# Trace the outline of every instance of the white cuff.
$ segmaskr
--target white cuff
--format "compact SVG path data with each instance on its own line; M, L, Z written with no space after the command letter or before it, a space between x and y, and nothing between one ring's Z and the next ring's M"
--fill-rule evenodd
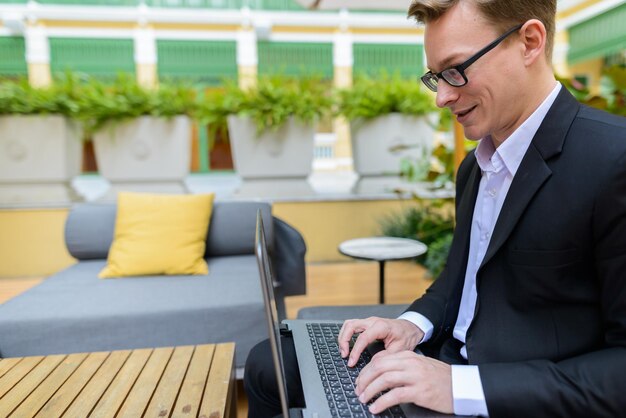
M478 366L472 365L452 365L452 382L453 402L454 414L461 415L488 416L488 411L479 372Z
M434 327L431 321L424 316L416 312L410 311L404 313L397 318L400 319L404 319L412 323L418 327L425 334L421 341L418 342L418 344L428 341L432 335Z

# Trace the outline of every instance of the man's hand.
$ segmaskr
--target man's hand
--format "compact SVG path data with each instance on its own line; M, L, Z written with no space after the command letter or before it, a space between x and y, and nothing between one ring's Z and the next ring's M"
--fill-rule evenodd
M445 413L453 413L453 404L451 366L443 362L408 351L393 353L385 350L376 354L368 365L364 367L357 379L356 393L362 403L366 403L380 393L389 390L371 404L369 409L371 413L377 414L390 407L402 403L412 403L433 410Z
M384 344L386 351L395 353L406 350L413 350L422 339L425 334L415 324L403 319L386 319L375 317L358 320L357 319L345 321L340 331L338 341L340 352L344 359L349 353L348 366L353 367L357 362L361 354L369 344L377 340L381 340ZM360 333L351 351L349 345L350 340L355 333Z

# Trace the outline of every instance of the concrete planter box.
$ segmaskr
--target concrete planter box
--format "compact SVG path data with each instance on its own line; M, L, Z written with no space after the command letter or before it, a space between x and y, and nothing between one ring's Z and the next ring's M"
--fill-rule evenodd
M80 174L82 153L81 132L79 125L60 115L25 115L21 116L0 116L0 204L59 203L65 203L77 200L77 196L70 184L72 178Z
M109 192L104 198L107 200L114 197L118 191L138 191L160 193L183 193L187 191L184 182L190 170L192 124L188 116L178 116L171 119L143 116L136 119L106 125L93 136L94 146L99 172L111 185Z
M247 117L228 116L228 126L234 165L236 171L243 180L274 179L293 179L304 180L311 174L313 161L315 126L304 124L291 117L288 122L276 131L268 131L257 137L256 127L253 121Z
M405 115L396 113L378 117L371 120L358 120L351 123L352 152L354 169L360 177L383 176L397 176L400 171L401 160L405 158L418 159L431 154L434 137L434 130L427 122L426 117Z

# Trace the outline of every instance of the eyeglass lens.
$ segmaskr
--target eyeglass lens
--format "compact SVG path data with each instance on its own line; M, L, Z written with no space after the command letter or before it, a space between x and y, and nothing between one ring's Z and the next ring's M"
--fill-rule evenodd
M455 68L451 68L442 72L442 77L447 82L453 86L463 86L466 82L462 74Z

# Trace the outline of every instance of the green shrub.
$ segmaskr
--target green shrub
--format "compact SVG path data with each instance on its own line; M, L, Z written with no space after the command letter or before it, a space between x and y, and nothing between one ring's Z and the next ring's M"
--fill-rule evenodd
M213 131L225 128L228 115L249 116L256 125L258 135L267 130L276 130L285 124L290 117L294 117L298 120L305 123L313 123L329 113L332 105L331 86L317 77L302 77L298 78L278 75L259 78L256 87L248 89L243 89L233 82L227 82L223 88L207 92L201 101L197 110L196 117L202 123L212 126Z
M179 115L193 115L195 110L195 91L190 87L183 85L176 85L160 84L157 88L151 89L140 86L133 76L121 74L113 82L105 82L89 78L83 87L83 93L79 102L79 109L78 117L83 123L88 134L98 130L108 122L115 122L142 116L149 116L170 118Z
M380 221L382 233L387 236L416 239L429 246L427 253L417 258L418 262L422 263L428 269L431 276L435 278L439 275L445 266L454 228L454 219L445 209L446 201L435 200L426 205L413 206L400 213L390 214Z
M391 76L382 74L376 77L360 76L355 79L352 88L340 89L337 93L337 114L344 116L349 120L368 119L391 113L399 113L418 116L433 113L436 109L433 96L425 91L417 80L404 79L397 75Z
M23 115L56 114L72 117L77 117L80 111L79 101L82 94L81 86L77 77L71 74L66 74L54 82L51 86L39 88L31 86L27 79L23 78L16 81L8 80L0 82L0 114L4 115L19 114Z

